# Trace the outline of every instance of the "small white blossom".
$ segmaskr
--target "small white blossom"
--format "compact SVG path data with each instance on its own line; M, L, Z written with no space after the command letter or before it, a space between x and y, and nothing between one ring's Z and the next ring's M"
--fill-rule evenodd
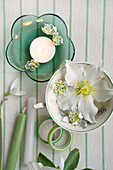
M54 91L58 94L63 94L67 91L67 87L65 83L66 82L62 82L60 79L60 81L56 81L56 82L53 86Z
M34 60L30 60L32 61L27 61L27 64L25 66L26 70L35 71L37 67L38 68L40 66L39 62L38 62Z
M46 24L45 22L44 27L41 28L44 33L48 35L53 35L56 31L57 33L57 28L51 24Z
M56 34L53 34L53 38L52 39L54 43L54 45L59 46L57 45L63 44L63 39L58 33L54 33Z

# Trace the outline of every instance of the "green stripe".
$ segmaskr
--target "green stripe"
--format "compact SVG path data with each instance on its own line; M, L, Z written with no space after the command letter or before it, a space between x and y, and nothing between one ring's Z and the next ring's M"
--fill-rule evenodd
M69 36L71 40L71 35L72 21L72 0L70 0L70 9L69 13L70 11L69 18ZM69 42L68 51L68 60L70 57L70 44ZM71 145L69 148L69 154L71 151Z
M5 95L5 53L6 39L6 24L5 21L6 23L5 10L5 0L3 0L3 95ZM5 104L4 102L3 109L3 153L2 166L2 170L4 170L4 166L5 152Z
M89 10L89 0L87 0L86 13L86 37L85 50L85 62L87 62L88 52L88 24Z
M20 149L19 162L19 170L21 170L21 164L22 150L22 143ZM20 72L20 90L22 90L22 72ZM22 97L20 97L20 113L22 113ZM21 55L21 51L20 49L20 53Z
M102 39L102 64L104 67L104 49L105 35L105 20L106 6L106 0L104 0L103 5L103 26Z
M53 0L53 12L55 15L55 0Z
M70 0L70 4L69 17L69 36L71 39L71 32L72 18L72 0ZM68 42L68 61L70 58L70 42Z
M102 170L105 170L104 157L104 125L102 128Z
M85 163L86 169L88 166L88 148L87 137L87 133L85 133Z
M52 158L53 164L55 161L55 152L56 151L52 150ZM53 12L55 15L55 0L53 0ZM53 60L53 71L54 73L55 62L54 57ZM55 18L53 16L53 25L55 25ZM53 128L55 124L53 120ZM53 138L54 140L54 137Z
M69 36L71 39L71 33L72 21L72 0L70 0L70 13L69 26Z
M22 61L22 35L20 38L20 64ZM22 149L22 143L20 149L19 162L19 170L21 170L21 163ZM20 90L22 90L22 72L20 72ZM20 113L22 113L22 97L20 97ZM22 14L22 0L20 0L20 17ZM22 31L22 30L21 29L21 31Z
M54 164L55 160L55 152L52 148L52 161ZM55 124L53 121L53 128ZM53 139L54 141L54 137L53 135Z
M53 67L52 70L54 74L55 68L55 58L53 58ZM53 12L55 15L55 0L53 0ZM53 25L55 25L55 17L53 15Z
M55 160L55 152L52 148L52 161L54 164ZM54 120L53 122L53 128L55 125ZM54 141L54 137L53 135L53 139Z
M39 16L39 0L36 0L36 4L37 8L36 7L37 12L36 10L36 15Z
M36 159L37 161L38 151L38 135L36 135ZM36 103L38 103L38 82L36 82ZM36 131L38 127L38 108L36 111L36 124L37 122L36 127ZM37 12L36 10L37 17L39 14L39 2L40 1L36 0L37 8Z
M38 151L38 135L36 135L36 159L37 161ZM36 103L38 103L38 82L36 82ZM37 125L36 126L36 131L38 127L38 108L36 111L36 121Z
M86 8L86 36L85 49L85 62L89 61L88 60L88 25L89 11L89 0L87 0L86 3L87 3ZM87 169L88 163L88 147L87 143L88 137L86 132L85 135L85 165Z
M20 0L20 17L22 14L22 0Z
M102 66L104 66L104 49L105 35L105 21L106 7L106 0L104 0L103 3L103 26L102 39ZM105 166L104 157L104 125L102 128L102 170L105 170Z
M1 106L0 109L0 134L1 132L0 137L0 141L1 139L0 144L0 170L2 169L2 158L3 144L3 126L2 121L1 110Z

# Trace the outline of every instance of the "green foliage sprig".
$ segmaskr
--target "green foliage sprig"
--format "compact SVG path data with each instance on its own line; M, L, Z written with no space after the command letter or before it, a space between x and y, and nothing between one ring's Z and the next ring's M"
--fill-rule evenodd
M3 150L3 133L2 135L3 131L2 132L3 129L2 118L2 114L1 110L4 103L4 102L8 100L8 98L10 95L21 96L25 95L27 93L25 91L21 91L19 88L19 81L17 77L11 84L9 91L6 93L5 94L3 97L3 98L0 104L0 142L1 140L0 145L0 170L2 169L2 164Z
M80 154L79 149L76 148L72 150L69 154L67 158L64 162L61 162L62 164L61 168L60 166L55 166L53 162L46 157L46 156L41 153L39 153L37 160L38 165L40 162L43 166L47 166L48 168L51 167L52 169L67 170L73 170L77 168L79 162L80 156ZM86 169L81 169L84 170L93 170L89 168L84 168Z
M3 146L2 148L3 143L3 139L2 130L3 125L2 124L2 115L1 110L4 103L4 102L8 100L8 96L10 95L10 92L7 92L3 97L3 98L0 104L0 141L1 139L0 146L0 170L2 169L2 158L3 152L2 154L3 150Z

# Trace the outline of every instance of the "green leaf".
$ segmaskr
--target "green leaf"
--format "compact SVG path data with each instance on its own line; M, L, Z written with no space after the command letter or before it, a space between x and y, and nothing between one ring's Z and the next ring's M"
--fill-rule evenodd
M3 101L3 102L8 100L8 98L5 98Z
M40 152L37 159L37 163L39 163L39 162L43 164L45 166L54 167L55 169L55 166L46 156L41 153Z
M81 170L92 170L94 169L86 168L84 169Z
M75 147L75 149L71 151L64 164L64 170L73 170L77 167L79 160L80 156L79 149L76 149Z
M9 96L10 94L10 92L7 92L5 95L5 97Z

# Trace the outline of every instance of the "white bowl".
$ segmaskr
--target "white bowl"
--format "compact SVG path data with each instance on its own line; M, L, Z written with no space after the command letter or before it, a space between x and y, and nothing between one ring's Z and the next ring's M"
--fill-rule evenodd
M113 108L113 96L111 99L104 103L99 103L95 102L95 104L99 109L101 105L102 106L106 108L106 111L101 115L96 117L96 119L97 123L95 124L88 125L87 128L83 129L82 127L73 126L72 124L63 122L61 114L59 113L59 109L57 105L54 101L54 95L53 86L57 80L64 80L65 72L66 72L66 68L64 67L56 71L48 83L46 90L46 103L47 109L50 115L55 122L60 126L65 129L69 131L76 132L86 132L94 130L100 127L109 119L112 114ZM112 88L113 88L113 83L110 77L104 72L103 71L104 77L103 79L107 82L109 87ZM81 65L85 67L85 65L88 63L74 63Z

